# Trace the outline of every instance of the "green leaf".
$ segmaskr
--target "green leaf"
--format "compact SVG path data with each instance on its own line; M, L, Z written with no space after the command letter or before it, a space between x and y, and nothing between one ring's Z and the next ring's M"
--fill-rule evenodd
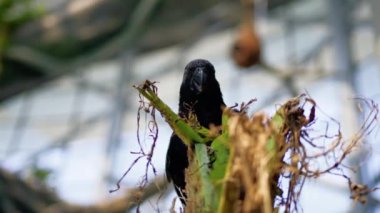
M35 168L33 171L33 176L37 178L39 180L43 182L45 182L50 174L52 173L52 171L48 169Z
M205 212L211 212L211 210L213 206L213 199L215 195L214 192L215 190L209 178L209 169L208 167L209 163L209 159L206 145L204 144L195 144L195 153L199 168L199 174L201 182L201 192L205 202L204 211Z
M210 178L213 182L217 182L222 180L224 178L226 169L228 163L229 155L228 134L226 132L219 136L212 142L211 147L213 151L214 162L212 164L212 169L210 172Z
M175 113L156 95L152 87L154 87L153 83L147 81L141 86L134 86L134 88L138 90L140 94L147 98L150 102L162 115L178 137L188 146L196 142L201 143L205 143L209 141L204 138L195 130Z

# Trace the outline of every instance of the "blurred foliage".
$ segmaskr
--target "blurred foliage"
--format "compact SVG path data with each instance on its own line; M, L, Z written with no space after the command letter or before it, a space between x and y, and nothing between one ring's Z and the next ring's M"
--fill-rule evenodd
M129 1L117 0L100 0L84 7L77 1L68 1L59 7L50 9L41 17L33 21L26 21L7 31L7 50L2 52L3 71L0 77L0 102L24 91L38 87L41 83L54 79L57 73L63 74L75 69L74 66L78 67L94 61L103 60L114 56L124 51L132 46L139 53L179 43L195 37L204 31L213 23L219 23L226 19L232 19L224 13L239 15L234 13L230 6L225 6L221 16L218 12L206 13L204 12L221 2L214 0L206 2L198 0L190 2L186 1L179 2L172 0L158 0L153 9L145 8L143 1L133 0ZM143 20L143 24L136 25L136 20ZM135 30L140 35L130 37ZM211 17L204 22L204 16ZM233 2L230 0L223 0L223 2ZM23 3L31 0L24 0ZM149 5L154 3L145 3ZM198 16L202 16L201 20Z
M0 3L0 20L1 26L2 28L6 27L10 29L11 30L18 27L28 21L37 17L41 15L43 11L42 8L37 6L33 4L31 0L2 0Z
M284 5L290 4L297 1L298 0L268 0L268 9L273 10L277 9L282 6L286 6Z
M20 82L20 83L24 82L28 80L35 79L42 77L43 75L38 69L30 66L26 64L19 63L19 62L14 60L8 59L5 57L1 58L0 56L0 65L1 63L3 69L0 71L0 90L4 89L6 86L15 84L13 83L16 82ZM0 55L1 57L1 52Z
M63 69L61 65L76 64L81 66L92 61L103 60L114 56L128 48L125 41L125 34L134 24L133 18L141 1L135 0L126 1L122 0L106 0L96 1L86 7L81 7L79 1L68 1L59 7L50 9L41 17L43 9L36 7L34 0L0 0L0 102L24 91L29 90L55 78L51 76L58 70L51 70L56 67L62 74L68 72L74 68ZM155 8L147 14L148 20L139 27L140 34L136 40L132 42L137 54L177 44L187 44L200 36L210 32L217 25L219 30L235 26L241 18L239 1L225 0L213 0L209 1L161 0ZM100 56L80 63L73 63L90 55ZM285 4L286 1L278 1L278 5ZM23 48L31 50L27 53ZM55 64L52 66L44 66L47 64ZM116 42L120 42L116 45L111 45ZM269 10L272 4L270 0ZM74 13L72 8L76 8ZM35 57L36 55L45 57ZM110 48L101 48L106 46Z
M21 43L47 53L52 56L69 60L90 52L117 36L131 25L131 17L136 9L140 1L136 0L125 1L123 0L109 0L96 3L89 11L85 11L74 15L66 14L65 8L61 8L62 16L58 16L56 12L50 13L54 16L57 15L57 21L56 26L46 29L39 23L32 23L22 29L15 35L17 40ZM149 16L149 24L142 26L144 33L136 43L136 46L141 46L144 50L171 45L182 40L183 35L190 32L186 29L191 29L195 23L190 23L189 21L203 12L220 2L215 0L207 1L196 0L190 1L162 0L159 4ZM231 0L223 0L223 2L227 2Z
M32 23L23 30L25 31L16 36L19 41L24 44L40 50L52 56L63 59L72 59L94 50L119 34L123 29L127 29L131 23L130 22L131 16L138 5L140 1L136 0L131 0L127 1L121 0L108 0L106 1L101 1L95 5L88 11L84 11L73 15L66 12L67 8L63 8L58 11L51 11L51 15L55 16L59 20L55 26L48 29L49 33L40 23ZM65 14L60 17L60 13ZM33 33L27 32L32 30ZM49 36L50 33L55 35ZM34 37L29 37L31 35Z
M50 175L52 174L52 170L48 169L39 168L35 167L37 168L33 168L32 173L32 177L37 179L37 180L41 182L46 183L47 180L49 176Z
M11 33L16 29L23 24L40 16L43 12L42 8L38 7L30 0L2 0L0 3L0 76L2 72L2 61L3 55L6 49L11 43Z
M5 72L5 63L7 68L11 68L15 63L11 61L5 62L5 54L7 50L12 44L12 35L19 27L28 22L35 19L41 15L42 15L43 11L42 7L38 7L30 0L16 0L18 1L10 0L1 0L0 3L0 85L11 81L11 79L21 79L27 77L31 75L30 72L26 77L21 73L10 72Z

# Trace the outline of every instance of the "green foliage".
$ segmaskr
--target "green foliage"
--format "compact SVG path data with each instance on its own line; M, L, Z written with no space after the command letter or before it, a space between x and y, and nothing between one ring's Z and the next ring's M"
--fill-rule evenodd
M31 20L37 17L42 14L43 11L42 8L38 7L30 0L4 0L0 1L0 25L2 26L6 26L11 30L12 30L18 27L26 22Z
M207 139L201 136L205 133L205 128L202 129L202 133L196 132L198 131L194 129L182 119L173 111L160 99L158 97L155 92L154 82L147 81L141 86L135 86L134 88L138 90L140 94L149 100L151 105L153 105L162 115L166 120L166 121L177 135L187 144L185 145L190 145L194 143L194 142L203 143L207 142Z
M52 172L51 170L47 169L38 168L34 168L33 171L32 175L40 181L42 182L46 182L47 179Z
M213 151L212 155L214 159L212 166L212 170L210 172L210 179L216 184L218 184L224 177L225 176L225 172L229 157L228 134L227 131L216 138L214 140L211 145L212 151Z
M182 140L188 146L194 147L194 156L189 156L191 169L189 171L198 177L187 179L187 187L191 187L188 191L188 198L191 199L192 207L188 204L187 208L192 208L192 211L202 210L202 212L225 212L233 208L226 197L228 193L225 191L232 189L226 183L226 178L231 172L234 155L233 146L229 133L230 124L229 119L233 116L245 115L233 112L227 108L224 112L222 119L222 131L197 127L188 123L176 114L157 96L154 82L147 81L142 85L133 87L143 96L159 111L173 130ZM266 142L266 147L263 152L268 153L270 160L268 166L270 175L274 175L273 171L278 168L276 166L281 157L277 156L277 144L283 137L281 131L285 124L284 119L284 110L282 106L273 118L268 122L271 130L271 134ZM233 188L235 194L239 194L238 188ZM212 145L207 147L206 142ZM275 182L271 184L277 186Z
M306 129L315 121L315 110L316 104L314 100L303 95L290 99L278 108L274 116L270 117L262 113L257 113L249 117L244 111L238 112L228 109L224 110L222 120L222 128L213 127L209 129L201 128L189 121L182 120L166 105L157 97L156 88L152 82L146 81L144 85L135 88L161 113L173 130L184 142L188 146L193 148L188 150L189 166L186 170L186 185L187 199L186 212L214 212L223 213L234 212L275 213L279 211L279 206L285 206L285 212L291 212L296 209L302 188L305 178L317 178L324 174L331 174L341 176L347 180L351 194L351 198L362 203L366 203L366 196L379 188L370 189L367 185L354 183L347 175L337 173L333 170L342 171L342 161L358 146L364 135L370 132L372 124L376 121L378 109L374 102L369 102L372 110L359 132L348 142L343 140L340 131L333 140L331 145L321 153L313 156L306 152L304 141L313 146L312 139L308 138ZM313 160L319 163L321 159L325 159L332 154L336 155L338 160L332 165L326 168L313 170L309 166ZM286 198L279 184L280 177L289 179L286 188ZM306 116L303 108L306 103L310 104L310 114ZM275 202L277 196L282 199L281 204ZM375 183L380 181L379 175L372 181ZM290 157L284 160L285 153L289 153Z
M0 3L0 76L2 71L2 60L4 53L6 49L10 44L11 40L11 35L13 31L23 24L29 21L34 19L42 14L43 10L35 6L31 0L1 0Z
M0 3L0 51L4 49L7 46L10 39L10 33L18 27L23 24L31 20L36 18L41 15L43 11L42 8L36 7L31 0L2 0Z

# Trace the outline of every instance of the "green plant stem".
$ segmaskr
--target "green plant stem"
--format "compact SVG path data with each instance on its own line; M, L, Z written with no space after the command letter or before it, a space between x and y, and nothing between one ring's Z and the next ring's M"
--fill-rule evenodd
M204 143L208 141L207 138L202 138L200 134L196 131L176 114L157 96L151 88L143 86L143 87L134 86L134 88L138 90L140 94L147 98L150 102L162 115L173 130L187 146L196 143Z
M210 180L209 173L209 158L207 148L204 142L208 142L210 140L207 138L203 138L200 133L195 130L189 125L170 109L155 93L150 86L148 81L142 86L134 86L134 88L138 90L140 94L150 101L150 104L154 106L162 115L173 130L181 139L187 146L194 145L195 149L195 154L197 166L199 169L199 177L201 181L201 191L205 206L204 207L204 212L211 212L213 204L213 197L214 187ZM207 134L207 129L201 127L200 131L204 133L202 134Z
M204 212L211 212L213 204L213 192L215 191L213 185L210 180L209 177L209 167L208 169L209 161L206 144L197 143L199 144L195 144L195 155L198 163L200 180L201 180L201 192L204 199L205 204L204 208Z

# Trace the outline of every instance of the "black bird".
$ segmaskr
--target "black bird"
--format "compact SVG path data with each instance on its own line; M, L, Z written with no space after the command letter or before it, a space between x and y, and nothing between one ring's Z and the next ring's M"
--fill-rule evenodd
M195 115L200 125L207 128L212 124L217 126L221 125L222 115L222 107L225 106L219 84L215 77L215 70L213 66L208 60L198 59L192 61L186 65L180 90L179 111L179 116L182 118L187 119L191 113ZM186 186L185 177L185 170L189 164L187 154L188 148L181 140L178 136L173 133L170 139L170 143L168 149L166 159L166 175L169 181L172 180L177 194L184 205L186 205L186 194L184 190Z

